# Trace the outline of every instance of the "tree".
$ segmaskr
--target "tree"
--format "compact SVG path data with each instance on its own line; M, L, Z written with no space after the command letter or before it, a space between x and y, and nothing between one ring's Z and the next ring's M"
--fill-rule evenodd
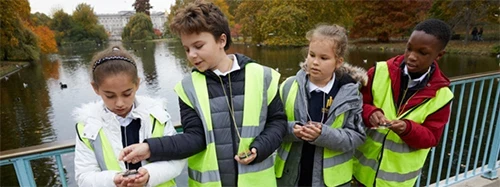
M43 13L37 12L33 14L31 14L31 20L33 24L33 25L37 26L41 25L45 26L49 26L51 21L51 18L45 14Z
M353 27L349 35L354 38L365 37L376 37L378 42L389 42L390 37L398 37L408 33L410 29L414 27L419 22L425 19L426 14L431 6L431 0L405 0L391 3L381 0L361 1L352 0L348 2L351 6L354 6L355 14Z
M500 1L479 0L475 1L467 0L436 0L432 5L432 7L429 12L430 17L437 18L445 21L454 29L458 26L464 26L466 31L464 43L467 44L468 36L470 32L472 27L480 22L487 22L498 23L500 18L497 16L500 11Z
M136 13L144 13L149 16L150 14L150 9L154 7L150 5L149 0L136 0L132 5L136 11Z
M86 40L90 40L96 43L101 43L107 39L107 35L105 30L102 25L97 24L98 20L97 16L95 15L94 10L90 5L84 3L80 3L76 8L72 15L72 19L74 23L73 27L68 31L72 34L69 37L69 42L77 42Z
M125 27L122 34L122 39L126 41L137 41L150 40L154 38L154 34L153 25L150 17L144 13L136 13L135 15L130 18L130 20Z
M214 4L215 5L219 7L221 11L226 17L228 19L229 25L230 27L234 26L235 22L234 21L234 17L230 12L229 7L225 0L211 0Z
M39 57L38 41L34 33L29 30L24 23L29 21L30 17L30 8L28 0L7 1L3 0L0 3L0 7L2 7L2 11L0 11L0 20L1 24L0 35L0 58L3 60L37 60Z
M49 27L42 25L38 25L40 26L34 26L32 29L33 31L37 36L39 40L39 46L42 53L47 54L51 53L55 53L58 51L56 42L54 32L48 28Z
M69 35L70 31L73 27L74 23L72 17L68 14L63 11L63 9L59 9L53 14L53 18L51 22L50 23L50 27L54 32L56 41L58 45L62 45L60 44L65 40L69 40Z

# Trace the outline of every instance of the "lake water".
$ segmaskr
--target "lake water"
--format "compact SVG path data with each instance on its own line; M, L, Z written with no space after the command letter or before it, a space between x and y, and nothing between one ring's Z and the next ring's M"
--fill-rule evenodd
M103 49L103 46L74 46L60 49L59 54L45 57L40 61L13 74L0 82L1 98L1 110L0 147L1 151L75 138L75 122L71 116L71 111L76 107L88 102L100 99L93 91L90 84L89 64L93 54ZM185 58L184 50L178 42L152 42L148 43L129 44L125 46L136 58L139 75L142 81L139 89L138 94L166 98L169 102L168 109L175 124L180 124L180 118L177 97L173 90L175 84L191 71L191 67ZM282 75L282 80L289 76L293 75L299 70L298 63L304 60L305 53L302 48L264 48L247 45L235 45L227 52L232 53L236 52L245 54L260 63L278 70ZM489 71L496 71L500 70L498 59L491 57L454 55L445 55L439 63L440 67L448 77L458 76ZM367 51L350 51L346 60L352 64L368 69L377 61L386 60L398 54L393 52ZM53 159L42 159L32 162L37 184L41 186L51 186L60 184L53 176L57 175ZM0 171L1 175L0 186L9 186L18 185L13 166L2 166ZM69 185L75 186L73 171L72 155L64 155L63 160L67 170ZM61 89L60 82L67 84L67 89Z

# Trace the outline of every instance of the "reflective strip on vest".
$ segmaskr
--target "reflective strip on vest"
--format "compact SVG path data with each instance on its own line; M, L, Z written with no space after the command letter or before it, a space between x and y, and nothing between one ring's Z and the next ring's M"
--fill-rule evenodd
M188 180L190 186L221 186L221 182L216 154L216 150L214 141L213 124L222 123L221 119L212 119L211 115L210 106L211 102L209 98L208 90L205 75L195 71L176 85L175 90L181 100L195 110L203 123L207 148L203 151L188 158L189 179ZM278 90L279 73L271 69L255 63L249 63L245 65L245 83L243 113L241 131L241 139L239 143L238 152L248 151L250 145L256 136L260 134L264 128L267 117L267 108L275 96ZM238 164L238 186L276 186L272 156L259 163L248 165L244 165Z
M340 152L331 150L324 148L323 151L323 179L326 186L337 186L349 182L352 178L353 163L352 156L353 156L352 152ZM307 106L304 100L299 98L298 93L299 87L295 77L289 77L281 86L280 91L285 107L285 111L288 121L291 122L297 121L295 107ZM277 178L282 178L284 168L293 142L285 142L278 148L275 167L275 171ZM331 126L333 128L342 128L345 118L344 112L336 117Z
M78 132L82 140L88 148L94 151L95 156L99 166L102 171L108 170L121 171L118 160L114 153L111 145L102 129L99 130L97 138L93 141L83 137L84 125L83 123L78 123L77 126ZM156 122L152 125L154 125L154 129L152 133L152 137L162 137L164 132L165 124L161 124L153 115L150 115L151 122ZM156 186L160 187L167 187L176 186L175 180L173 179L163 183Z
M354 175L358 181L367 186L413 186L422 168L428 153L430 149L415 149L410 147L395 133L388 129L366 129L367 138L364 144L359 147L355 154L355 160ZM373 80L372 92L374 105L380 108L384 111L384 115L390 120L403 119L411 120L421 125L428 116L439 110L452 100L453 94L448 87L440 88L436 93L435 97L427 100L422 104L410 109L400 116L397 115L392 93L391 82L387 65L385 62L379 62L376 66L375 74Z

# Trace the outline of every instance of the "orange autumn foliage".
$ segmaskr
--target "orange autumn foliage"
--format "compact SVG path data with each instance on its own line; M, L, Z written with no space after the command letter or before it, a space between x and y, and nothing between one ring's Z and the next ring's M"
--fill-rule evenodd
M37 26L33 28L33 32L38 36L40 43L39 41L39 46L41 50L41 52L45 54L52 53L56 53L58 52L57 45L55 38L54 32L51 30L46 26Z

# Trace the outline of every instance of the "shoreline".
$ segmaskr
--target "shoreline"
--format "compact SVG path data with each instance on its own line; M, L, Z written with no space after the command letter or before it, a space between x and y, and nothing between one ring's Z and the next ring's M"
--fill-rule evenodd
M17 72L23 68L29 66L30 64L30 62L24 61L1 61L0 64L0 80L3 79L8 79L9 76Z

